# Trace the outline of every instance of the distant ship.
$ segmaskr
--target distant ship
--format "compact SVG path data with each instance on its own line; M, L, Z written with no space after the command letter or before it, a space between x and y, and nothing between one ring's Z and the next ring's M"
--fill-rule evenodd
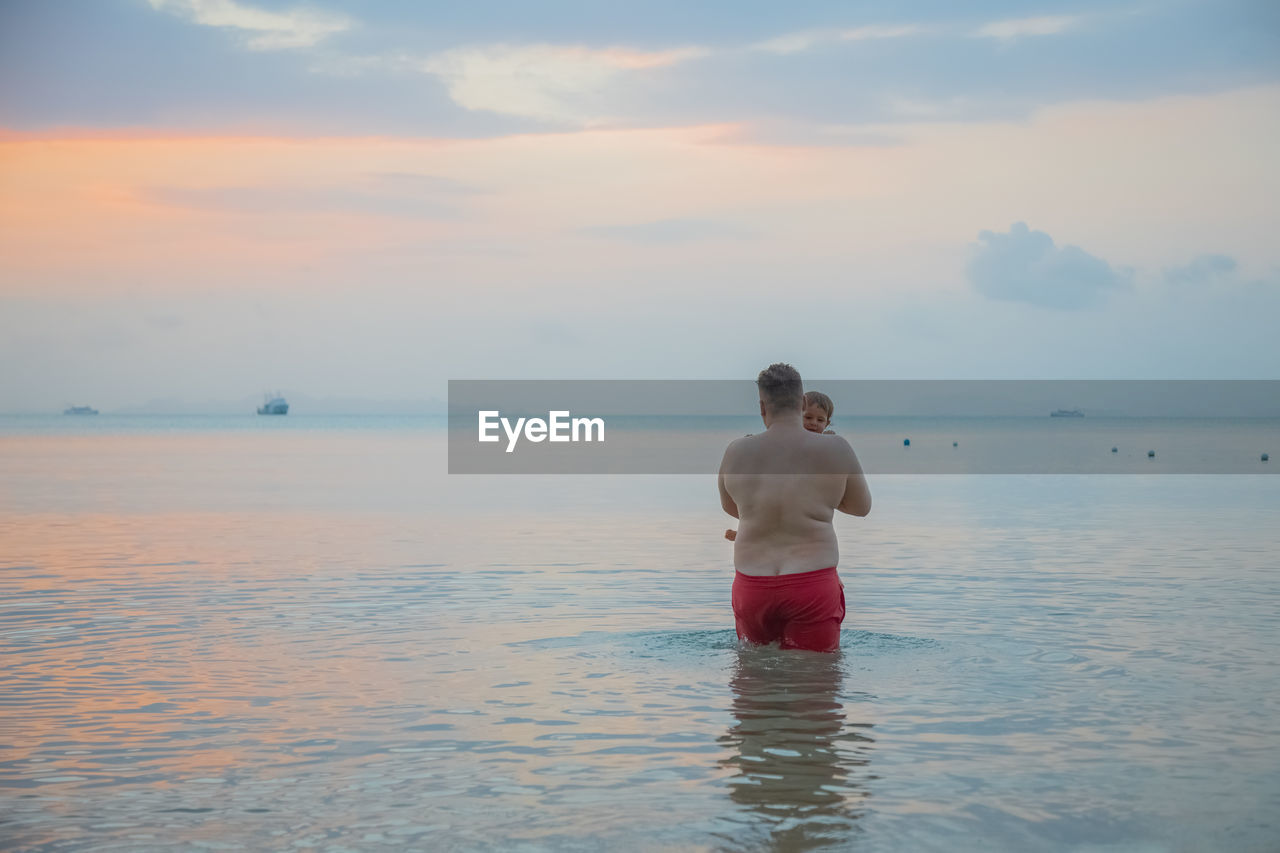
M1050 417L1071 417L1073 418L1084 417L1083 412L1077 409L1069 410L1059 409L1050 413Z
M64 415L98 415L99 411L89 406L73 406L64 410Z
M287 415L289 406L285 399L277 392L276 396L265 395L265 401L263 405L256 410L259 415Z

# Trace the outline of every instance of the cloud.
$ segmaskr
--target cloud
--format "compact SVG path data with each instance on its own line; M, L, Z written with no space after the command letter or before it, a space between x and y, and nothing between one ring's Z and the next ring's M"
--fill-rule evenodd
M676 244L718 239L740 239L752 236L745 230L727 223L700 219L667 219L650 222L622 225L597 226L580 229L580 233L589 236L642 244Z
M228 0L148 0L152 8L177 14L200 25L235 30L248 36L246 47L262 51L311 47L337 33L348 30L352 25L352 20L342 15L309 9L299 8L279 12L266 10Z
M1219 93L1278 80L1273 3L1088 4L1026 12L1007 2L975 12L944 3L915 8L769 5L739 8L616 7L616 14L583 14L576 4L509 4L501 9L390 2L359 4L334 0L140 0L79 4L73 16L58 11L62 4L26 1L0 25L0 79L23 80L0 97L5 126L17 129L139 127L338 136L355 134L476 138L571 128L595 121L631 127L737 123L773 119L844 124L952 117L971 121L1028 118L1037 108L1086 100L1140 101L1160 95ZM505 74L528 80L505 80L501 66L517 59L529 65ZM891 109L896 100L945 108ZM637 69L627 55L659 63Z
M1052 238L1044 232L1030 230L1024 222L1012 224L1008 234L983 230L978 237L986 245L978 246L966 269L969 281L975 290L991 299L1021 302L1056 309L1081 309L1101 302L1109 292L1128 289L1132 271L1114 269L1106 262L1074 246L1056 247Z
M403 173L380 173L366 176L353 187L285 186L150 187L139 191L144 200L168 206L229 213L277 214L300 213L337 213L442 220L458 219L461 215L460 201L480 191L461 182L435 176Z
M1220 254L1202 254L1186 265L1166 270L1164 276L1167 283L1174 286L1202 286L1216 284L1235 275L1237 264L1233 258Z
M436 175L405 172L383 172L368 175L365 180L367 184L383 192L395 192L402 193L407 189L419 194L433 194L446 197L467 196L483 193L485 190L474 185L450 178Z
M927 27L916 24L884 24L845 28L827 28L806 30L789 33L749 45L748 50L787 55L805 52L819 46L849 42L892 39L933 34L955 37L965 35L964 31L953 25L932 25ZM1009 40L1025 36L1052 35L1064 32L1078 25L1081 20L1081 16L1045 16L1040 17L992 21L968 34L979 37Z
M874 25L844 29L817 29L790 33L750 45L748 49L783 55L803 52L823 44L880 39L897 38L921 34L925 30L917 25Z
M1026 36L1055 35L1070 29L1078 24L1082 18L1078 16L1044 16L1040 17L1002 20L988 23L979 28L974 34L975 36L1008 40Z
M795 147L865 147L876 148L899 147L907 143L904 135L869 125L844 125L794 120L760 120L734 125L716 140L728 144L738 144Z
M481 110L553 122L584 123L607 117L614 107L608 94L611 87L627 74L670 66L705 55L706 51L697 47L648 52L619 48L593 49L584 47L540 44L520 46L503 45L461 48L438 54L424 61L421 69L442 79L455 103L469 110Z

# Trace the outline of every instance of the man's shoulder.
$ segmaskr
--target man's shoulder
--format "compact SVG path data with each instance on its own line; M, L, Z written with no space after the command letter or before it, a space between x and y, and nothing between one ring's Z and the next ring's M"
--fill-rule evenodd
M807 451L819 467L828 471L845 470L849 465L853 452L851 446L845 438L836 433L808 433L811 438L807 445Z
M853 453L852 447L848 441L841 435L834 433L825 433L819 436L823 440L822 445L828 452L837 457L844 458Z
M727 472L732 471L740 472L743 466L751 466L754 460L758 459L763 451L761 434L751 435L749 434L733 440L726 447L723 458L723 470Z

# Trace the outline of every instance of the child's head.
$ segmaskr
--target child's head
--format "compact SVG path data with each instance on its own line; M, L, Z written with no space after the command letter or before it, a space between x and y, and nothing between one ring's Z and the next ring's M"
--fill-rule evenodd
M833 402L827 395L816 391L809 391L804 394L803 401L804 426L808 431L823 433L829 426L834 410Z

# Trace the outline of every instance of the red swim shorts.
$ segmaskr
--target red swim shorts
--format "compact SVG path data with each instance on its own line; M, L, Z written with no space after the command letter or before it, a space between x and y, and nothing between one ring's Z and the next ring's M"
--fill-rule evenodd
M813 571L775 576L752 576L736 572L732 590L732 602L738 637L758 645L779 641L782 648L829 652L838 650L841 623L846 613L843 589L835 567Z

